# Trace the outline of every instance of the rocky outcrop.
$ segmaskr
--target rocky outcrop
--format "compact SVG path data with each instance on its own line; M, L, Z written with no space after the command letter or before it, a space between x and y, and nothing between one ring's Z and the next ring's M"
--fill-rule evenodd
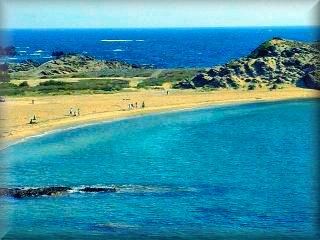
M76 190L69 187L60 186L56 187L51 187L29 188L0 188L0 196L11 196L11 197L20 199L23 198L37 197L44 196L55 196L59 195L66 194L73 191L84 192L88 192L92 193L97 192L111 193L117 191L116 187L112 186L113 187L86 187L79 189Z
M223 66L216 66L197 75L189 81L179 82L175 87L182 88L195 88L200 87L227 88L236 89L242 87L248 87L253 89L257 86L268 86L275 89L275 85L284 84L294 84L311 88L320 89L319 84L319 63L317 59L319 52L318 44L310 44L278 38L274 38L263 43L250 54L246 57L231 61Z
M102 70L105 69L131 69L136 67L135 65L131 65L123 62L115 61L109 61L97 60L91 56L79 55L66 55L54 60L52 60L41 65L37 69L40 76L46 76L63 75L75 73L82 73Z
M22 61L21 63L9 63L8 66L8 72L10 73L19 72L28 71L36 68L41 65L40 64L36 62L29 59L29 60Z
M112 61L98 60L90 56L82 55L70 55L64 55L56 59L51 60L40 65L33 62L29 60L18 64L10 64L9 71L11 73L15 73L18 77L20 72L24 76L33 76L42 78L67 75L78 73L87 73L109 69L118 69L125 70L130 69L139 68L139 66L119 61Z
M314 89L320 89L320 75L318 71L313 71L309 73L308 72L305 76L304 75L302 79L304 83L306 86L306 87Z

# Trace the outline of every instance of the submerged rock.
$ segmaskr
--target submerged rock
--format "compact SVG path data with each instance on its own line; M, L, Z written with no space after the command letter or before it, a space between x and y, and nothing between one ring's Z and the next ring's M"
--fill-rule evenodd
M43 196L47 195L48 196L59 195L65 193L69 190L71 190L71 188L67 187L47 187L43 188L38 188L22 189L18 189L12 192L14 193L10 194L15 198L21 198L32 197Z
M114 187L86 187L82 189L79 190L82 192L116 192L116 188Z
M28 188L0 188L0 196L9 196L20 199L23 198L33 197L48 196L53 196L65 194L70 192L75 189L73 189L69 187L60 186L56 187L50 187ZM117 191L116 187L111 186L113 187L85 187L79 190L81 192L103 192L108 193L115 192Z

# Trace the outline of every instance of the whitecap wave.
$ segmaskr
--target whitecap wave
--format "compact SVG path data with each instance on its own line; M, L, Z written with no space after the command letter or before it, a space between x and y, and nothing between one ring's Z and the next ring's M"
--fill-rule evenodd
M134 40L137 42L144 42L146 40Z
M109 39L100 40L103 42L131 42L134 40L130 40L120 39L117 40L113 39L115 40Z
M138 227L138 225L134 225L123 223L119 222L121 223L113 222L107 222L109 223L105 223L97 224L96 227L101 228L108 228L112 229L117 228L123 229L122 228L126 229L129 228L134 228Z
M120 185L114 186L117 188L117 192L122 193L161 193L180 192L195 192L196 190L195 188L187 187L179 187L165 186L145 185L133 185L129 184L131 185Z
M111 51L116 52L122 52L126 50L121 49L115 49Z
M45 51L42 50L41 50L34 51L37 53L41 53Z
M18 51L21 53L26 53L28 51L20 50L22 51Z
M42 54L38 53L33 53L29 55L33 56L40 56Z

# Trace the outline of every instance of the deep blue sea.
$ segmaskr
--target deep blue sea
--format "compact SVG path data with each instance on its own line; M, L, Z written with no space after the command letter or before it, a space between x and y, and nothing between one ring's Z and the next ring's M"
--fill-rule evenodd
M61 51L75 53L82 53L94 56L99 59L120 60L130 63L153 65L158 68L197 67L209 67L218 64L223 64L233 59L248 55L253 50L264 41L272 38L277 37L308 42L319 40L319 28L311 27L263 27L257 28L254 27L250 28L229 28L153 29L80 29L69 30L65 29L45 30L0 30L1 46L14 45L19 53L19 56L0 60L5 61L18 62L25 59L31 59L42 62L50 60L52 51Z
M224 106L130 118L108 123L102 123L54 133L30 139L12 146L2 151L1 167L2 185L13 187L58 186L107 186L116 185L120 191L115 193L80 193L76 191L63 196L23 199L1 198L1 225L8 231L5 239L273 239L319 239L318 191L319 129L319 102L315 100L304 100Z

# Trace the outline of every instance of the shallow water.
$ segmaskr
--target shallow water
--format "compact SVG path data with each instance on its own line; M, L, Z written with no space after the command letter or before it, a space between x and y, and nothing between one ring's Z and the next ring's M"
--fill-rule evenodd
M129 238L144 239L184 238L195 239L209 238L222 239L255 239L263 236L267 239L317 239L317 195L318 125L318 102L314 100L304 100L219 107L152 115L74 129L31 139L3 150L1 173L5 187L70 186L77 189L83 186L117 186L119 191L115 193L81 193L76 191L62 196L22 199L2 198L2 225L8 224L6 239L51 239L124 239Z

